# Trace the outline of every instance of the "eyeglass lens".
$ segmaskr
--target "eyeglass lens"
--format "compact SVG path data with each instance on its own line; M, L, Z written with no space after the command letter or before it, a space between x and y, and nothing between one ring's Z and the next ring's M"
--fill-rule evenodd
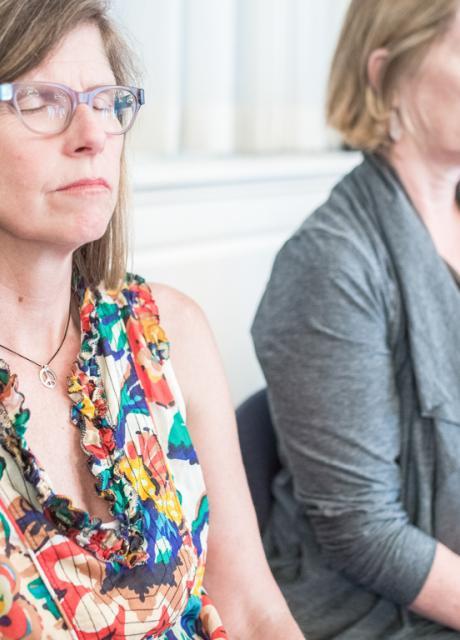
M18 88L15 97L15 102L25 124L32 130L38 133L56 133L62 131L67 125L72 112L72 99L67 92L57 87L32 85ZM124 132L130 125L136 113L136 99L132 92L127 89L116 87L112 88L103 88L94 95L92 101L92 111L102 120L105 132L117 134Z

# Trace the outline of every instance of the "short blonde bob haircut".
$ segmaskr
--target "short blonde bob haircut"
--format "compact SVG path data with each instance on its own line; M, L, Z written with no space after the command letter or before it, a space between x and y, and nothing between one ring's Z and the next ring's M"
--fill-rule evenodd
M367 151L374 151L387 147L390 142L388 132L392 101L400 83L408 74L416 71L427 54L431 46L450 26L459 7L459 0L352 0L349 7L332 62L327 95L326 114L328 124L340 132L345 142L351 147ZM367 69L369 57L373 51L384 47L388 52L388 56L381 70L378 89L373 88L369 82Z
M99 28L107 57L117 84L134 85L138 79L135 71L132 54L109 17L109 6L105 0L0 0L0 83L10 82L41 64L63 37L77 27L85 23L93 23ZM120 186L117 203L107 230L101 238L85 245L75 251L73 258L73 275L82 276L87 285L93 286L103 282L109 288L117 288L125 276L127 257L126 226L126 176L124 150L121 162Z

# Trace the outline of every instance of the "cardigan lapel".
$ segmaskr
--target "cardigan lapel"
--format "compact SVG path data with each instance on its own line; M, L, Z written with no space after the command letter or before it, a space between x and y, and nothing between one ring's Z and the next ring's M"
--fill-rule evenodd
M408 336L421 412L423 416L441 419L460 424L460 292L446 264L437 252L428 230L411 203L397 176L384 160L374 156L366 156L363 168L376 174L371 184L380 183L378 192L384 195L376 201L376 219L391 258L400 289L408 330Z

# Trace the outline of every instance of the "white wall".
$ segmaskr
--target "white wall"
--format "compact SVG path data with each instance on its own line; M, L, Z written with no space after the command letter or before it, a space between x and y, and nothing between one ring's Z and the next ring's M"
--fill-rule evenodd
M134 171L134 269L149 280L167 283L185 292L199 302L207 314L217 338L235 405L263 385L263 378L254 355L249 330L254 313L268 277L275 253L283 242L310 212L325 199L332 185L359 160L358 154L336 153L300 158L239 159L203 162L178 161L138 165Z
M324 124L323 107L328 68L340 25L350 0L112 0L115 15L126 31L143 65L146 101L132 135L134 146L145 154L175 154L185 152L224 154L239 153L270 153L321 150L336 144Z
M134 155L134 269L150 280L166 282L188 293L203 306L216 333L235 404L264 384L253 352L249 328L278 248L299 224L326 196L333 183L356 161L356 155L316 152L337 144L324 125L323 106L328 67L338 31L349 0L128 0L112 0L115 14L131 35L131 41L143 64L147 101L129 138ZM281 155L302 152L299 156Z

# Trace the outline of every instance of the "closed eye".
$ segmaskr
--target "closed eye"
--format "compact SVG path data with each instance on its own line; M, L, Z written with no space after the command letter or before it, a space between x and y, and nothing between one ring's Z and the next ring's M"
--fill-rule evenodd
M24 106L20 106L21 112L22 113L24 114L29 113L37 113L42 112L48 109L50 105L43 104L43 105L35 107L31 107L25 108Z

